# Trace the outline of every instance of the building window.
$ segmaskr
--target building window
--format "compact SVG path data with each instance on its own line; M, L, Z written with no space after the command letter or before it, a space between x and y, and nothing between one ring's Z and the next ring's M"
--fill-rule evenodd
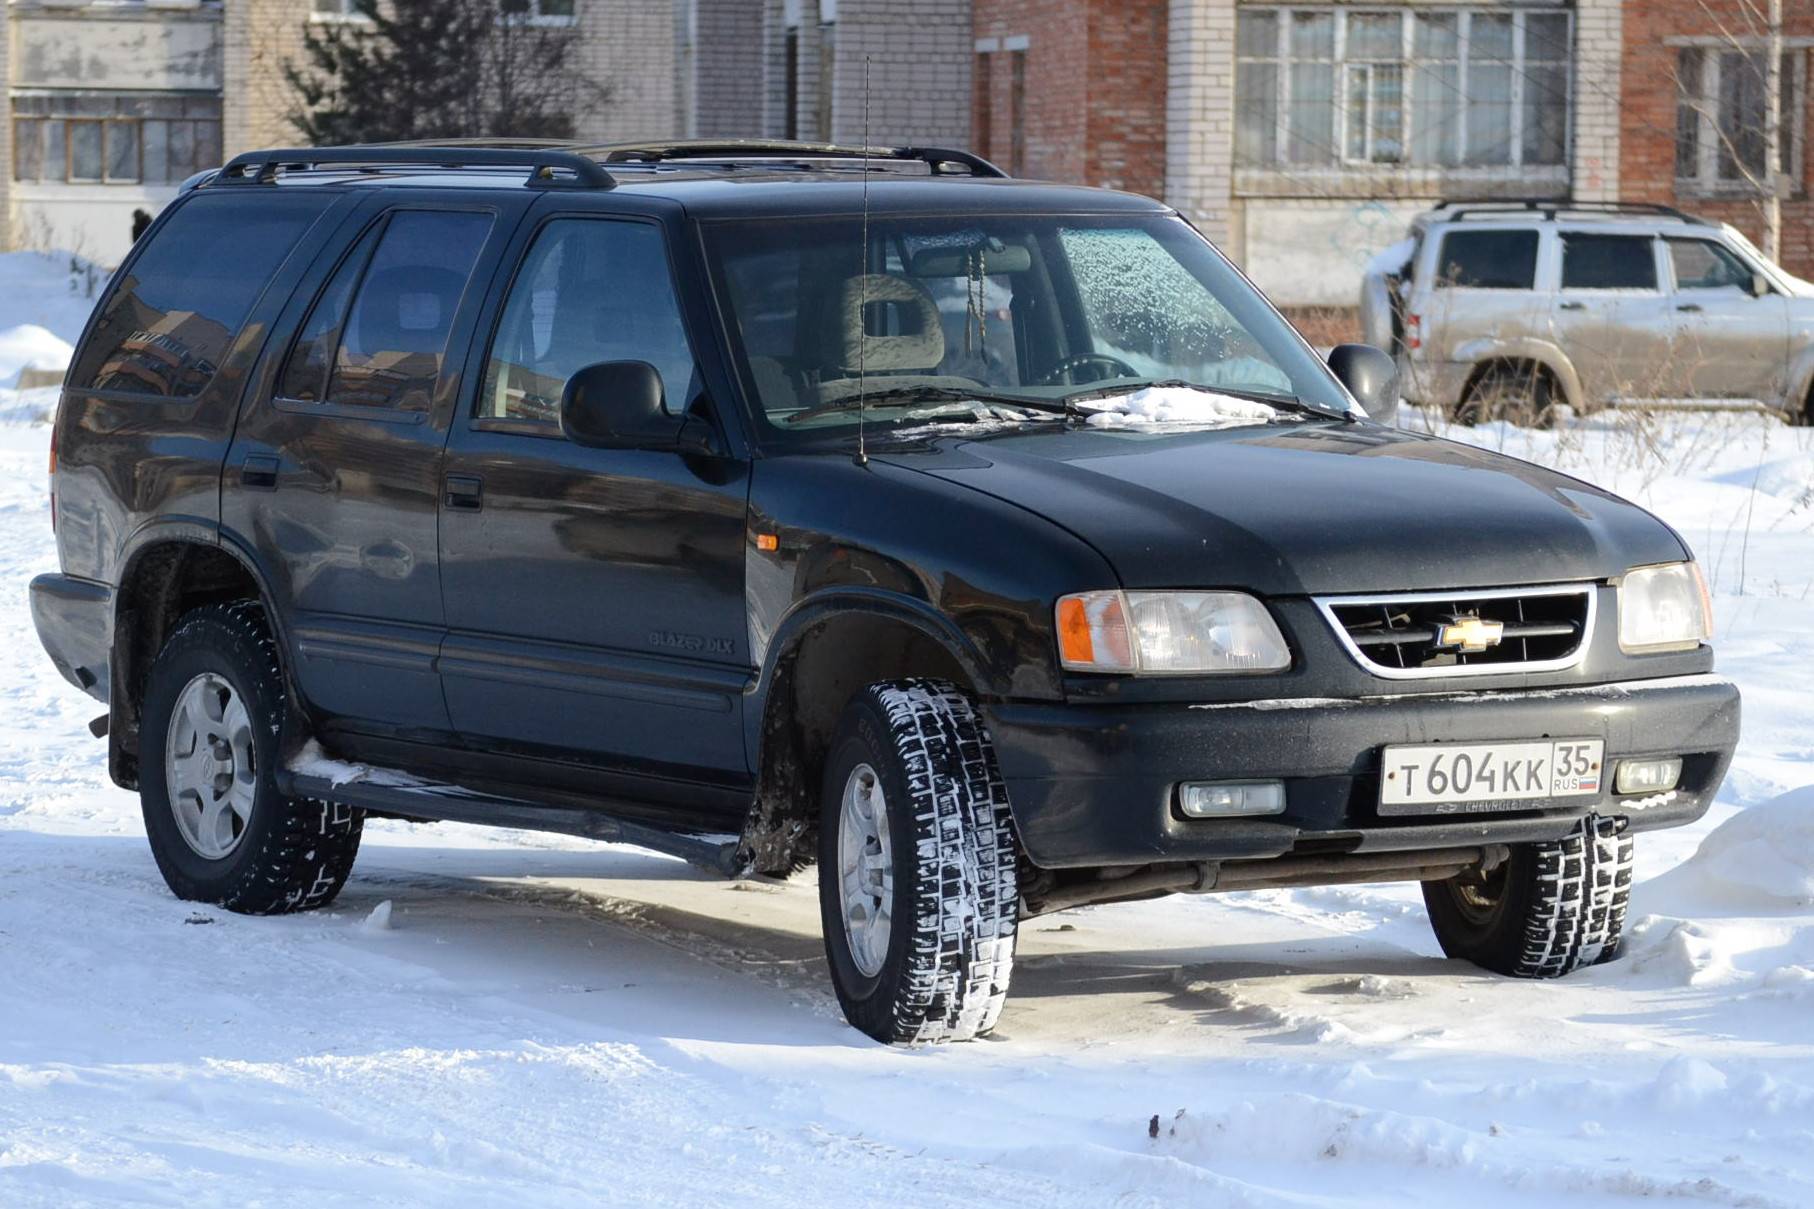
M1485 11L1444 7L1386 11L1283 7L1241 9L1237 25L1237 163L1248 167L1376 170L1383 167L1505 168L1564 165L1567 159L1571 31L1569 13L1558 10Z
M13 98L14 180L25 182L115 184L123 183L174 184L221 161L220 104L219 97L84 93L80 94L17 95Z
M1725 46L1691 46L1678 49L1676 67L1678 86L1676 169L1678 189L1685 192L1762 192L1769 186L1765 141L1765 54L1756 49L1736 49ZM1801 163L1807 88L1805 54L1790 51L1782 57L1779 103L1780 159L1773 171L1796 179L1795 165Z
M790 26L785 30L784 59L784 137L790 140L798 140L800 133L799 109L800 97L800 31L798 26Z
M525 19L532 22L563 25L574 23L576 0L500 0L499 9L506 19Z

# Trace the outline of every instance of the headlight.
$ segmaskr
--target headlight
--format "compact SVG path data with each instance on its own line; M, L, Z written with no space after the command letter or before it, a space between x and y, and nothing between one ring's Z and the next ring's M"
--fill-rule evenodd
M1275 622L1256 598L1235 592L1160 591L1098 591L1068 595L1058 600L1056 612L1062 665L1070 670L1156 674L1243 672L1287 669L1291 655Z
M1684 562L1631 569L1625 576L1619 590L1619 640L1621 649L1629 653L1692 649L1712 636L1711 604L1706 585L1696 562Z

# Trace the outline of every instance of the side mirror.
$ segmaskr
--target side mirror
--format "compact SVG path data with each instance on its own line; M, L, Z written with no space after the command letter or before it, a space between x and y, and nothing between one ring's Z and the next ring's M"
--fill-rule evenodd
M1396 424L1399 399L1397 362L1391 355L1373 346L1364 344L1343 344L1332 349L1328 356L1328 365L1338 379L1374 420L1386 424Z
M1768 295L1771 291L1769 280L1761 273L1754 272L1751 276L1748 293L1754 297L1762 297Z
M647 362L628 360L598 363L582 368L567 381L561 397L560 417L563 434L577 445L594 448L660 450L702 454L715 453L710 425L692 416L676 416L664 409L665 393L659 372Z

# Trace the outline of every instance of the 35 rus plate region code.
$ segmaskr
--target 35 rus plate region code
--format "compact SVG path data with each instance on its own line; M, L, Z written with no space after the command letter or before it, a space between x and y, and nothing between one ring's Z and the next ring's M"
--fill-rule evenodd
M1484 812L1513 803L1599 794L1602 781L1603 741L1577 739L1573 740L1387 747L1384 751L1379 811L1383 815Z

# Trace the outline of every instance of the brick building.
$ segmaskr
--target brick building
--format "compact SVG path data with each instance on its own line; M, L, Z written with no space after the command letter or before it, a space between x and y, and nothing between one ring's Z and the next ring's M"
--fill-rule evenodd
M1624 23L1623 129L1619 158L1622 195L1625 199L1659 201L1730 222L1761 244L1762 222L1758 195L1766 180L1762 65L1767 62L1760 4L1742 0L1626 0ZM1781 81L1782 160L1775 168L1782 194L1781 262L1795 274L1814 278L1814 150L1807 145L1814 118L1814 93L1809 79L1814 53L1814 1L1785 0Z
M974 0L974 142L994 158L1033 174L1127 188L1163 197L1191 217L1279 301L1292 308L1352 308L1365 261L1401 236L1411 215L1442 197L1666 201L1720 217L1758 237L1762 115L1758 29L1745 23L1761 6L1742 0L1408 0L1366 5L1295 0ZM1814 4L1792 0L1785 57L1785 173L1794 192L1784 204L1783 262L1793 271L1814 275L1814 205L1808 199L1809 48L1814 46Z

